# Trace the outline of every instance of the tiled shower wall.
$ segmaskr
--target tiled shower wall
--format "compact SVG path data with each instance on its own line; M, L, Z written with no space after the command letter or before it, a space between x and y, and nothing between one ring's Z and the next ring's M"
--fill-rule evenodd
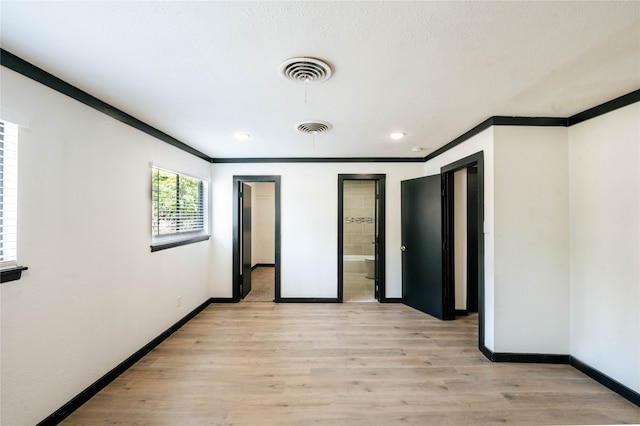
M344 210L344 255L374 255L375 213L375 181L353 180L344 180L344 202L343 206Z

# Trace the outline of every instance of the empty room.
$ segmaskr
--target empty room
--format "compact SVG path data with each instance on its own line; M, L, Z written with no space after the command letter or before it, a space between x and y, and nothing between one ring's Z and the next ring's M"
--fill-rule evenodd
M145 425L640 424L640 1L502 2L464 1L373 2L75 1L0 1L0 425Z

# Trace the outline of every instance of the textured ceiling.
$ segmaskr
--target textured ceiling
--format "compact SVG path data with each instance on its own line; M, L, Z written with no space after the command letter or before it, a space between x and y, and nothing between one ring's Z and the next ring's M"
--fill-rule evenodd
M492 115L566 117L640 88L640 2L175 2L164 1L86 2L1 2L1 47L214 158L264 157L423 157ZM319 57L333 65L333 77L326 82L308 85L305 98L305 85L286 80L277 73L280 63L293 56ZM296 132L295 124L305 120L324 120L334 125L332 131L314 136ZM392 141L388 136L393 130L407 133L402 141ZM237 141L233 135L240 131L252 135L247 141ZM423 147L423 152L412 152L411 147Z

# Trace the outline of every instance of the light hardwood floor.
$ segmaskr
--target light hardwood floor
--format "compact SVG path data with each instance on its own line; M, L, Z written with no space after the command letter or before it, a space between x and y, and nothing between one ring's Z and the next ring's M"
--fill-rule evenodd
M477 349L477 325L475 315L450 322L442 322L400 304L357 303L341 304L299 304L243 303L211 305L69 417L63 424L74 425L116 424L173 425L386 425L409 424L432 425L522 424L591 424L640 423L640 409L568 365L490 363Z

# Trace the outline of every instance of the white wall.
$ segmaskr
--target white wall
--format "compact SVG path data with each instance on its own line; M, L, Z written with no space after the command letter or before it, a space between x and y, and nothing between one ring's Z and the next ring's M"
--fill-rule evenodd
M400 181L421 176L423 168L423 163L319 163L314 164L298 163L276 163L272 164L213 164L212 198L213 210L213 239L211 292L213 297L232 297L232 175L281 175L281 295L285 298L337 298L337 221L338 173L386 173L386 261L386 297L402 297L401 277L400 236Z
M494 224L495 256L495 352L565 354L569 353L569 305L568 166L567 129L563 127L541 127L497 126L494 130L495 191L494 198L495 220Z
M568 195L566 128L496 126L482 132L425 164L425 175L439 174L440 168L477 152L484 151L484 201L485 299L484 303L485 323L485 346L495 352L548 353L568 353Z
M18 261L28 267L21 280L1 284L1 423L9 425L36 424L209 298L210 241L150 253L150 161L210 179L210 164L155 139L35 82L1 67L1 110L27 118L29 127L19 132L19 152Z
M494 350L494 238L493 234L494 218L494 127L485 130L453 148L425 163L423 172L426 176L440 174L440 168L468 156L482 151L484 155L484 250L485 261L484 282L485 295L484 310L485 328L484 333L485 345L489 350Z
M571 303L571 353L574 357L640 393L640 102L573 126L569 130L570 185Z
M252 266L259 264L275 264L275 183L265 182L255 182L250 184L252 188L252 225L252 257L251 255Z

